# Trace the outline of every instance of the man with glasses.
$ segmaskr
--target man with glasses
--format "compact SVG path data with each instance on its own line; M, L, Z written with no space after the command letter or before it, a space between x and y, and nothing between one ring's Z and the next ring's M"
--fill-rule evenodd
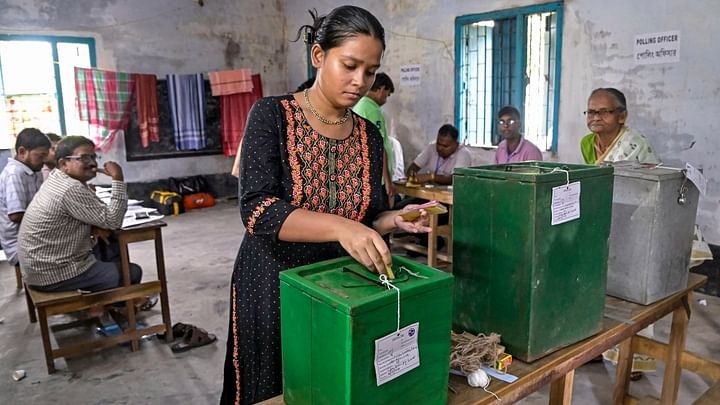
M498 119L498 129L503 138L497 148L494 159L496 164L527 161L543 161L541 150L535 145L529 141L525 140L520 132L521 124L520 113L515 107L509 106L502 107L497 115Z
M641 134L625 125L628 113L625 96L622 92L614 88L598 88L593 91L589 97L587 109L584 113L586 117L587 126L592 132L581 139L581 151L586 164L598 164L604 162L633 161L639 163L658 164L661 162L646 138Z
M90 139L80 136L67 136L58 143L56 150L57 165L29 206L20 228L18 254L26 281L34 289L47 292L80 290L97 291L118 287L122 284L119 268L119 249L110 242L111 230L120 228L127 208L127 189L121 168L116 162L106 162L103 169L98 168L94 144ZM103 172L112 178L112 192L109 204L103 203L88 186L87 182L95 177L98 172ZM140 283L142 271L138 265L130 263L131 284Z

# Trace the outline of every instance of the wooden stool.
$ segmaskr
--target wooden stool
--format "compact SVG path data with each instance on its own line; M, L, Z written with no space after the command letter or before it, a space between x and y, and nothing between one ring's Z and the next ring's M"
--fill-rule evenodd
M141 330L136 329L132 324L120 335L78 342L65 347L53 349L50 338L50 329L48 325L48 317L53 315L69 313L88 309L96 306L141 299L161 292L161 284L158 280L93 293L83 294L77 291L47 293L35 290L25 284L27 302L31 323L39 320L45 357L49 374L55 373L54 358L68 357L125 342L132 341L136 343L132 348L137 347L137 343L141 336L157 333L166 332L166 324L153 325ZM65 328L77 326L78 321L64 324ZM130 311L134 311L134 306L129 305ZM34 313L37 309L37 319Z

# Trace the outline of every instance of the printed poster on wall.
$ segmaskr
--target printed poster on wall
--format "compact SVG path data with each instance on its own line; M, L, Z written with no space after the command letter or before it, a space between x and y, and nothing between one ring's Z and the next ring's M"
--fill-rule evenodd
M680 31L670 31L655 33L640 34L635 36L634 47L634 60L636 64L648 64L671 63L679 62L680 58Z
M400 86L420 86L421 82L421 64L414 64L412 65L404 65L400 67Z

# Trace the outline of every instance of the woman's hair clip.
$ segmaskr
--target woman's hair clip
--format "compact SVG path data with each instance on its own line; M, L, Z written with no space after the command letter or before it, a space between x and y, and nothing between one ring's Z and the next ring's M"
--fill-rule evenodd
M314 42L314 38L315 36L313 30L310 28L308 28L304 34L303 39L306 45L312 45Z

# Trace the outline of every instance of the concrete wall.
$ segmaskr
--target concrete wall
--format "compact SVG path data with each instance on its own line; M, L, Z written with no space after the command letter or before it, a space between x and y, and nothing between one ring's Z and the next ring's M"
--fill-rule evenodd
M602 4L589 0L565 1L558 155L547 158L580 163L579 138L588 131L582 114L591 88L614 85L627 93L631 124L648 136L663 160L675 165L688 161L703 169L710 180L708 197L702 198L698 220L710 242L720 243L720 169L714 155L720 147L719 129L720 105L720 81L713 70L720 64L717 40L720 28L709 19L720 11L718 0L696 0L692 2L643 0L605 0ZM0 0L0 32L33 34L91 36L97 40L98 67L154 74L205 72L226 67L249 67L262 74L266 94L282 94L306 79L305 44L289 42L300 25L311 22L306 9L315 8L323 14L346 1L314 0L302 1L250 1L211 0L201 7L195 1L87 0L66 1L52 0L36 1ZM543 3L536 0L442 0L353 1L374 13L386 27L388 48L381 68L398 81L400 65L422 64L422 87L398 87L384 109L404 147L406 162L410 162L444 122L453 122L454 94L454 20L456 16ZM107 155L125 165L128 181L145 181L185 175L228 172L232 160L219 156L126 162L121 139ZM681 36L680 62L655 65L635 65L632 58L634 35L679 29ZM493 151L473 148L474 164L490 162Z
M628 100L629 124L646 134L665 162L678 166L687 161L703 169L709 179L708 196L701 199L698 221L711 243L720 243L720 171L715 154L720 150L720 138L715 136L720 128L720 101L720 80L714 71L720 63L719 45L720 27L710 20L720 11L718 0L697 0L692 2L641 0L629 2L622 0L606 0L601 3L589 0L565 1L564 16L558 155L547 158L570 162L582 162L578 146L581 136L588 132L582 112L590 91L595 87L612 86L624 91ZM410 162L424 145L433 139L440 125L453 121L454 95L454 20L456 16L544 3L540 1L455 0L385 1L368 0L352 2L373 12L386 27L388 47L381 68L398 82L400 65L422 64L422 87L398 87L384 108L387 118L394 123L397 136L403 145L406 163ZM680 62L654 65L635 65L633 58L634 35L678 29L681 33ZM309 23L308 8L315 8L323 14L344 1L307 1L287 3L287 31L292 34L300 25ZM297 85L305 79L305 51L302 42L288 46L288 83ZM494 151L472 148L475 165L490 162Z
M50 0L25 1L19 0L0 0L0 33L80 36L96 38L98 68L141 73L153 73L162 76L172 73L182 74L197 73L236 67L247 67L262 75L264 90L268 95L286 91L286 55L284 1L249 0L245 1L217 0L206 1L202 8L197 1L157 0L76 0L72 1ZM131 182L147 181L175 176L229 172L233 160L222 155L135 162L126 162L123 142L120 138L103 158L117 161L125 168L126 179Z

